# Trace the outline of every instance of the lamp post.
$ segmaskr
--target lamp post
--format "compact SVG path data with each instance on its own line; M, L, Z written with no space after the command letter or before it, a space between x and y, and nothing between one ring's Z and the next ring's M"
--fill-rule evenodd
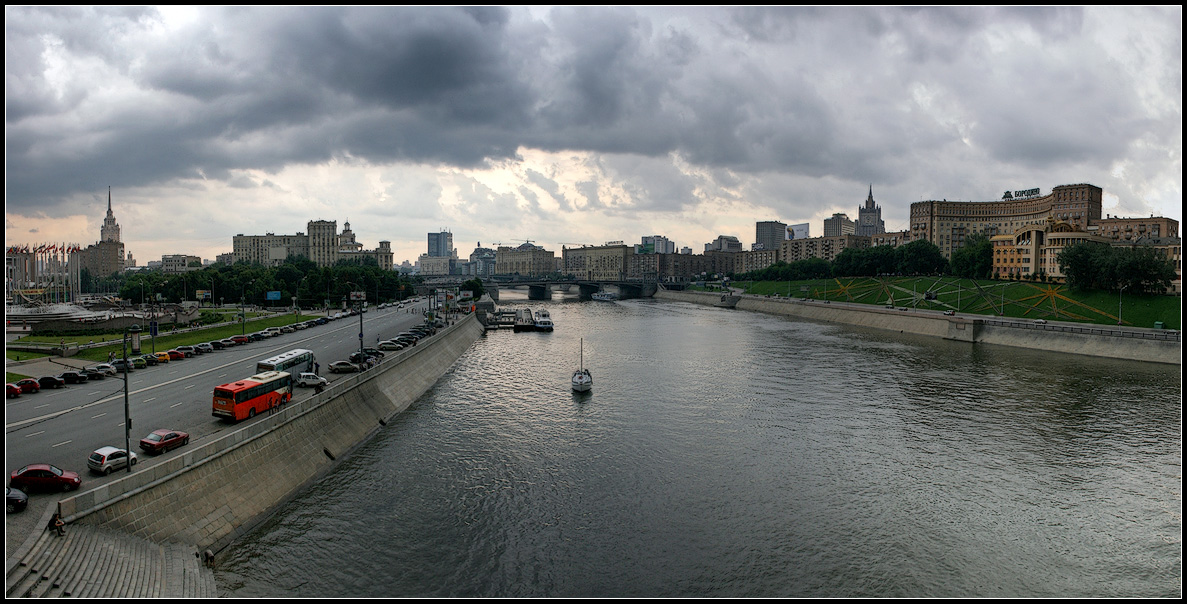
M361 357L364 353L363 349L364 347L364 340L363 317L362 308L357 308L359 316L360 325L359 338L360 347L359 351ZM354 294L354 289L359 286L351 281L346 283L353 288L351 290L348 294L353 302Z
M130 416L129 395L128 378L130 370L130 366L128 358L128 349L127 342L129 332L133 337L133 353L139 352L140 347L139 340L140 326L135 324L124 330L122 346L123 346L124 374L124 403L125 425L125 451L128 457L126 465L128 473L132 472L130 441L131 420Z
M1122 294L1127 285L1125 286L1121 286L1119 290L1118 315L1118 320L1119 332L1122 325Z

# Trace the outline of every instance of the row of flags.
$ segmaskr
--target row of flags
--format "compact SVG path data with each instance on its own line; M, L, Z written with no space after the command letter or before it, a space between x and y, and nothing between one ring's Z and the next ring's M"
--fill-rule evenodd
M50 244L15 246L9 246L6 250L6 254L37 253L72 253L81 251L82 247L77 244Z

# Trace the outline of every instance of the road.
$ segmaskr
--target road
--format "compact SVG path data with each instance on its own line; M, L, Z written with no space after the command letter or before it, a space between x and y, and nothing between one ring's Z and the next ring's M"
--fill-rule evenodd
M262 418L233 424L214 418L211 413L213 387L255 374L255 362L298 347L312 350L321 366L321 374L332 382L346 375L327 373L329 364L359 350L359 317L346 317L323 325L131 372L128 383L132 449L137 452L139 439L156 429L167 428L190 432L190 447ZM30 463L49 463L81 474L84 491L119 477L119 471L108 478L88 472L85 459L100 446L124 447L124 384L122 375L5 400L5 427L6 471L10 473ZM375 346L377 335L386 340L423 321L424 301L402 308L372 309L362 315L365 346ZM162 456L139 455L139 469L184 452L186 446ZM312 390L296 388L295 401L312 396Z

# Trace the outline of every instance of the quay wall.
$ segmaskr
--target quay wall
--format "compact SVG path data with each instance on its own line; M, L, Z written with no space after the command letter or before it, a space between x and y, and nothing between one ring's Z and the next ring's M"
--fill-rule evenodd
M322 393L288 405L277 413L208 443L182 448L183 454L92 490L59 501L59 510L66 521L95 524L117 529L157 542L178 542L217 551L265 519L280 504L326 472L429 389L481 335L484 329L472 313L415 346L390 355L375 368L337 381Z
M1121 359L1182 365L1181 337L1175 332L1130 328L1121 331L1100 326L1046 325L966 315L948 316L930 311L902 310L863 305L831 304L816 300L803 301L785 298L769 298L757 296L740 296L732 308L812 320L888 330L979 344L990 344ZM717 306L722 306L722 293L661 290L655 293L654 298Z

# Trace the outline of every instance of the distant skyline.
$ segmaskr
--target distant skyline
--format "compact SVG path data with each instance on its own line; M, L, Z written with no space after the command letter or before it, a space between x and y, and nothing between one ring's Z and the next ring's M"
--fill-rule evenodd
M6 244L69 242L87 245L98 240L111 186L113 210L127 248L141 266L168 253L211 258L230 251L234 234L303 233L309 220L348 222L366 249L391 240L396 265L426 252L426 234L448 229L462 258L477 245L535 243L549 249L660 235L697 253L720 235L736 236L749 250L757 222L809 223L814 236L835 211L855 218L871 187L888 231L906 229L910 203L928 199L991 201L1010 191L1086 182L1104 188L1104 214L1182 218L1182 7L841 8L691 7L6 7Z

